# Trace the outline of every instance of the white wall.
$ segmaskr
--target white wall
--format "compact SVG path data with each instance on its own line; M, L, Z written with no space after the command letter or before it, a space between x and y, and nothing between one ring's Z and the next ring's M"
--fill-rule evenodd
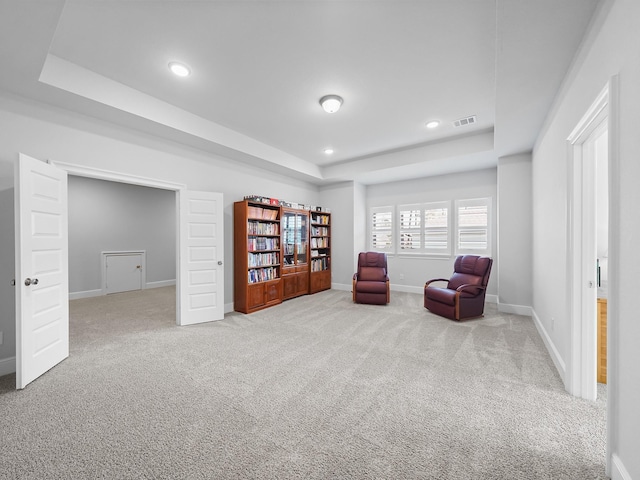
M490 295L497 295L497 285L496 274L499 263L496 253L497 233L496 224L497 170L493 168L483 170L374 185L367 186L367 210L372 207L451 200L490 197L494 200L491 209L492 255L494 262L487 292ZM393 288L421 293L426 280L436 278L448 278L452 275L455 256L440 258L417 257L406 255L394 255L388 254L390 280ZM404 279L400 279L400 274L404 275Z
M332 256L331 260L332 278L332 287L341 289L350 290L352 283L352 277L354 273L354 213L355 209L354 196L354 182L345 182L328 186L322 187L319 205L330 208L332 225L331 234Z
M242 199L244 195L252 194L268 196L305 204L320 205L317 186L200 151L175 143L71 113L9 96L0 94L0 172L4 172L0 184L12 184L12 178L7 178L7 172L11 172L19 151L36 158L63 162L185 185L192 190L220 192L224 194L225 258L225 303L227 308L233 304L233 202Z
M0 329L3 333L3 343L0 347L0 376L10 373L15 372L15 337L16 333L15 326L15 288L10 285L11 280L15 278L14 219L14 189L10 188L0 191Z
M498 250L499 265L496 271L499 295L498 300L500 311L529 315L532 302L532 210L531 153L499 158L497 174L498 192Z
M176 193L172 191L75 176L68 176L69 221L69 294L80 292L93 292L102 288L102 251L121 251L146 250L146 284L176 281Z
M564 287L567 283L567 226L568 178L567 137L608 82L617 75L619 99L613 98L614 114L610 119L620 127L611 142L610 196L608 361L609 445L612 478L640 479L640 416L640 384L637 366L640 362L640 324L638 320L637 289L638 269L636 260L640 230L640 217L637 212L640 204L640 163L638 159L640 148L640 39L640 3L636 0L604 1L581 52L567 78L533 152L533 285L533 304L534 312L564 363L570 362L570 334L568 297Z

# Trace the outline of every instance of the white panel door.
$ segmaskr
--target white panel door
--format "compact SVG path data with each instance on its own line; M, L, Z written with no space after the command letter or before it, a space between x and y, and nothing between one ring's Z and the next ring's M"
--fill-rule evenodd
M143 289L143 254L118 254L116 255L105 255L105 293L110 294Z
M179 246L180 264L178 324L185 325L218 320L224 318L224 276L223 257L224 253L223 234L223 197L221 193L186 191L180 193L180 233Z
M21 389L69 356L68 262L67 173L50 165L27 156L19 154L15 180L16 266L16 388Z

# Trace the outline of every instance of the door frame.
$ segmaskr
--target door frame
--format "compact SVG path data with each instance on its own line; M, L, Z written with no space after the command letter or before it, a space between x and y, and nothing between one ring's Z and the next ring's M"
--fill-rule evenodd
M50 161L49 163L65 171L70 175L85 177L103 180L136 185L167 190L174 191L176 200L176 307L176 325L183 325L181 318L181 279L180 274L181 270L180 235L183 219L181 219L181 199L184 198L187 187L183 184L170 182L111 171L78 165L64 162Z
M596 164L592 149L592 135L608 125L608 86L597 96L597 98L568 137L570 151L568 175L569 211L569 257L569 305L571 324L571 350L569 376L570 393L589 400L596 400L596 300L597 296L596 257L596 212L595 208L596 186Z
M594 195L595 189L585 179L582 147L589 135L606 117L608 136L608 187L609 209L608 241L609 247L608 257L607 352L618 351L619 284L619 273L620 260L617 239L620 229L620 176L618 146L619 130L619 82L616 74L609 81L583 116L567 139L568 151L567 256L568 317L570 321L570 348L565 386L568 392L573 395L594 400L595 385L597 381L595 372L596 350L584 348L585 331L592 329L595 336L596 322L582 315L586 304L590 299L582 293L587 282L593 280L583 273L582 237L583 231L583 188L590 189L590 194ZM618 383L617 355L607 355L607 425L611 425L618 405L617 387ZM614 441L612 429L607 428L605 473L610 476ZM593 385L590 376L586 374L585 369L593 369ZM595 165L590 166L595 170Z

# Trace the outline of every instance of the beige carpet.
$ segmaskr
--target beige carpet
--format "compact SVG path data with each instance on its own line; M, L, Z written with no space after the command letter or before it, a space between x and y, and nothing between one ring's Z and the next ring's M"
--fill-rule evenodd
M353 305L349 292L333 291L302 297L251 315L229 314L222 321L190 327L175 327L174 289L165 288L71 301L71 357L20 392L15 390L15 376L0 377L0 479L245 479L346 479L604 479L605 435L605 390L601 388L598 402L589 402L567 395L530 318L500 314L489 304L486 318L458 323L432 315L422 307L422 296L393 292L390 306Z

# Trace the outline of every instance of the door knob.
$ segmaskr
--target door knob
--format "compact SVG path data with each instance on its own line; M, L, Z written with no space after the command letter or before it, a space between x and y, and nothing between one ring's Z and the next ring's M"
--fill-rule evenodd
M27 278L24 283L25 283L26 286L35 285L37 285L39 281L38 280L37 278L31 279L32 278Z
M141 265L137 265L136 267L137 269L141 269Z
M217 263L219 264L217 265L222 265L223 263L223 262L219 260Z

